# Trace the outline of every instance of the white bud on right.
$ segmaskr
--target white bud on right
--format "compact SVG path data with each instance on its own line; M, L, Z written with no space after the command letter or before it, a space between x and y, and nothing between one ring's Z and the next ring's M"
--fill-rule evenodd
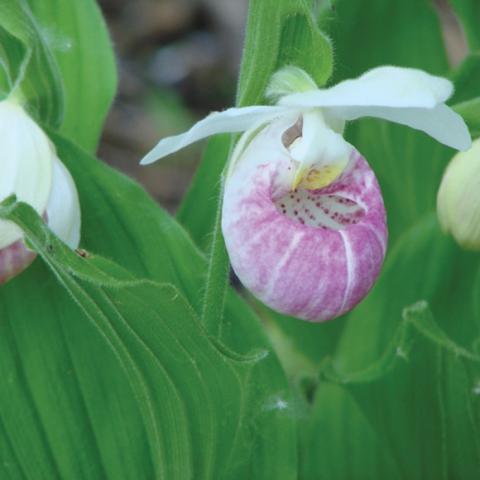
M444 174L437 196L437 213L441 227L446 233L450 233L461 247L468 250L480 251L480 139L476 139L473 143L471 148L454 156Z

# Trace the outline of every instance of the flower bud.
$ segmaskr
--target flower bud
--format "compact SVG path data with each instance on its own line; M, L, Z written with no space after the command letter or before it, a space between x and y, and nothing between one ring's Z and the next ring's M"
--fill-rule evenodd
M437 196L437 214L443 231L452 235L459 245L468 250L480 251L480 140L476 140L468 151L456 154L451 161L444 174Z
M0 102L0 201L13 194L21 201L28 203L44 218L55 234L72 248L78 247L80 235L80 210L77 192L73 180L65 167L57 157L54 146L43 131L16 101L8 99ZM35 254L28 250L23 241L23 231L11 221L0 220L0 285L25 269L34 260Z

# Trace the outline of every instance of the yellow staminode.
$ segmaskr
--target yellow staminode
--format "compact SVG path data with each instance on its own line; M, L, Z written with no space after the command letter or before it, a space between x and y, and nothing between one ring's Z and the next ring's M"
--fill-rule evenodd
M295 175L292 186L292 191L301 185L307 189L314 190L327 186L337 178L346 166L351 153L352 147L343 139L342 135L332 130L326 122L321 109L314 109L302 114L302 121L301 136L295 139L288 148L291 157L296 167Z
M346 165L334 164L336 165L324 165L316 167L307 167L299 168L296 173L292 185L292 191L301 186L309 190L316 190L328 186L339 177Z

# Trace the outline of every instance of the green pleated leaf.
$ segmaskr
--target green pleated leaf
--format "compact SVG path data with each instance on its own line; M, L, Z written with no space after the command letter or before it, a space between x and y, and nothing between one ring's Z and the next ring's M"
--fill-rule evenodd
M473 338L477 337L476 325L469 321L473 313L473 305L471 295L471 287L478 265L478 260L474 254L461 251L450 238L441 233L435 218L431 216L419 224L404 236L392 252L377 283L371 293L349 316L335 356L335 364L338 371L351 372L365 368L383 355L385 348L394 338L404 307L421 298L429 301L438 321L453 339L465 345L469 345ZM454 324L451 320L452 316L458 319Z
M21 227L30 245L37 251L84 314L82 321L90 320L106 340L105 348L111 347L125 372L136 398L143 418L156 478L203 478L222 477L229 469L228 460L236 441L234 433L238 430L246 411L245 383L251 364L261 358L243 359L210 341L193 312L177 290L172 286L138 280L102 258L86 258L71 251L52 235L39 216L27 204L15 203L7 204L0 212L0 217L13 221ZM70 457L75 449L75 443L68 445L63 442L61 432L51 432L53 426L48 424L53 456L60 473L67 478L74 474Z
M0 340L1 374L5 381L0 391L0 415L1 419L0 440L0 477L8 479L46 479L81 478L89 479L108 478L122 479L154 478L154 465L144 423L137 402L126 375L112 349L80 310L44 265L38 260L27 273L0 288Z
M394 457L370 423L369 419L361 409L347 389L338 384L323 382L317 391L312 405L307 408L299 426L301 451L300 470L300 476L301 480L347 480L387 478L393 480L397 480L403 478L395 462Z
M52 134L60 157L71 171L79 189L83 214L83 248L100 253L130 270L130 274L97 257L87 260L68 252L68 259L62 258L56 246L43 245L48 262L53 254L54 269L70 289L68 294L39 261L22 275L0 289L4 332L0 356L12 379L10 388L0 392L0 401L8 414L8 428L0 438L1 443L16 445L2 453L10 470L21 469L29 454L34 469L45 473L35 478L75 478L76 472L82 472L82 478L163 478L153 472L164 472L164 478L266 478L272 471L276 478L294 479L296 470L295 432L288 385L255 316L232 291L228 291L222 344L209 338L198 322L206 262L183 229L151 200L135 183L87 155L67 141ZM251 356L252 352L267 351L268 355L256 363L243 364L232 350ZM144 405L149 391L150 398L162 400L150 413ZM83 265L96 269L94 277L81 269ZM25 422L24 431L12 432L19 421ZM132 281L131 274L156 282ZM211 378L213 384L202 383L203 375ZM210 357L199 344L209 345ZM214 385L225 387L226 397ZM117 343L108 340L116 331ZM84 309L76 308L71 295ZM97 322L104 323L100 336ZM54 410L50 406L58 404L64 407ZM158 282L175 284L158 287ZM82 456L76 455L80 445Z
M322 371L330 381L325 379L319 384L312 406L306 409L299 428L302 451L300 470L302 479L411 478L428 479L475 478L480 464L478 437L479 420L478 373L480 357L452 341L434 320L425 301L404 310L395 338L385 349L380 358L354 374L341 374L329 364Z
M475 351L480 333L477 312L477 295L471 291L478 274L478 255L461 251L452 240L441 233L433 214L404 235L390 254L380 278L370 295L348 316L334 356L323 363L321 381L315 391L314 404L303 423L306 434L299 428L303 450L300 469L306 472L305 478L356 478L353 472L362 472L361 478L473 478L480 465L477 441L479 423L476 390L480 357ZM324 444L328 444L330 459L324 463L318 453ZM425 302L404 309L419 299L428 300L436 317L436 322ZM349 443L356 438L363 438L364 442ZM339 386L331 387L332 381Z
M356 423L348 424L344 437L374 433L378 443L371 445L369 456L394 459L396 476L391 472L391 465L378 466L373 463L365 473L366 478L392 478L426 479L475 478L480 464L480 446L478 440L480 421L478 410L480 405L477 391L480 362L480 356L455 342L447 334L434 320L426 302L422 301L404 310L400 321L397 326L397 335L388 345L381 356L363 369L350 374L338 373L334 365L327 365L323 372L327 377L345 385L367 421L363 426ZM336 419L335 424L346 421L355 412L347 412L347 418ZM364 468L369 465L360 459L358 469ZM327 399L326 409L336 415ZM317 393L322 398L322 384Z
M76 180L81 194L84 217L84 247L111 258L138 275L159 281L172 283L179 287L200 316L202 312L202 304L208 261L190 239L189 235L134 182L84 154L59 137L54 137L60 158L66 163ZM247 354L254 350L267 350L271 352L259 365L254 367L251 377L250 390L251 399L257 407L257 415L253 415L243 434L245 438L245 450L238 452L238 467L243 474L259 478L275 471L279 478L292 479L296 470L296 446L294 419L290 409L264 408L271 398L277 396L289 402L290 394L285 377L256 316L231 290L227 290L222 336L222 340L234 350ZM250 463L246 465L242 460L250 457Z

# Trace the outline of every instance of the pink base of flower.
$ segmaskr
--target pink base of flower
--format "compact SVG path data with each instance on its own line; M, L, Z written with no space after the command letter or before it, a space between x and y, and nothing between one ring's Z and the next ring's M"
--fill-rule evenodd
M23 271L32 263L36 256L36 254L25 247L24 243L20 240L0 250L0 285L6 282Z

